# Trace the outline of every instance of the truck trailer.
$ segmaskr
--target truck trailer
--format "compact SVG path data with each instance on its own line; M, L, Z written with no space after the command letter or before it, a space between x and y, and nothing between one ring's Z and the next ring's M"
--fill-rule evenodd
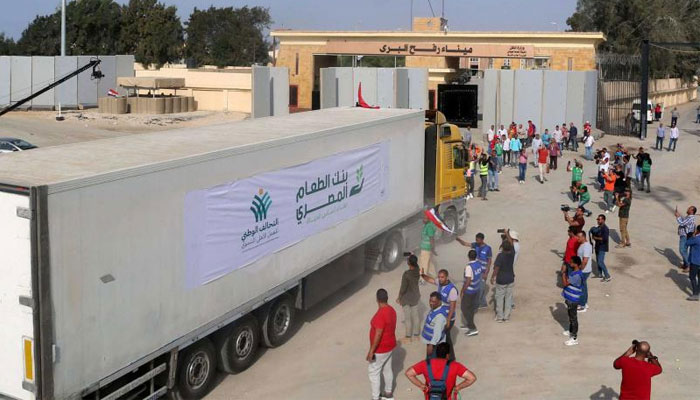
M300 310L308 309L370 268L394 268L402 259L403 252L417 248L422 213L426 207L435 207L452 231L464 230L466 219L464 172L465 156L458 129L435 114L431 123L420 110L336 108L211 126L126 136L0 155L0 320L0 399L154 399L169 393L181 398L202 398L212 387L217 371L236 373L251 365L260 346L276 347L289 339Z

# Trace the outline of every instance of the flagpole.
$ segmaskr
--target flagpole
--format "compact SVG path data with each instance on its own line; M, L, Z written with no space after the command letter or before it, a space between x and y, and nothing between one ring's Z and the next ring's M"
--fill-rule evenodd
M66 0L61 0L61 55L63 58L66 54ZM61 110L62 106L60 100L60 93L59 95L58 110L58 114L56 118L57 121L61 121L64 119L61 114Z

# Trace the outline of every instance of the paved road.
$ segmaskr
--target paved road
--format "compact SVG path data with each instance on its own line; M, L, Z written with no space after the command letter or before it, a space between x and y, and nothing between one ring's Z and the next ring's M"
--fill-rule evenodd
M459 336L456 340L457 357L476 373L479 381L464 393L464 398L502 399L615 399L619 391L620 373L612 369L612 361L627 349L632 339L648 340L664 368L664 373L653 380L653 399L696 399L700 362L700 304L688 302L689 280L678 269L676 225L672 213L676 205L684 211L689 204L700 204L700 125L694 124L696 102L682 107L681 136L676 153L653 151L652 194L634 192L629 229L633 247L621 250L612 248L606 261L614 280L608 284L592 280L590 286L590 311L580 316L580 345L571 348L563 345L562 328L567 323L566 311L555 283L566 238L566 227L559 209L561 203L570 203L565 193L571 177L565 170L566 162L574 157L566 152L558 170L549 175L549 182L542 185L533 180L537 171L529 167L526 185L517 185L517 169L506 169L501 176L501 193L490 193L489 201L469 200L470 220L465 238L472 238L478 232L484 232L490 245L497 244L497 228L509 227L520 231L522 247L519 264L516 268L516 308L509 323L497 325L491 312L480 311L476 319L481 334L475 337ZM224 376L207 399L361 399L370 397L365 358L368 345L368 323L375 309L374 294L379 287L387 288L393 300L400 285L401 267L391 272L367 275L336 295L323 306L306 313L304 322L289 342L279 348L267 350L251 368L235 376ZM398 376L395 398L400 399L422 399L403 375L405 369L423 357L424 347L417 343L396 349L393 368ZM455 242L438 247L438 266L449 270L452 276L461 277L466 250ZM599 144L609 146L616 142L635 147L641 145L638 138L605 137ZM593 163L586 161L584 178L592 182L596 171ZM610 215L611 238L619 238L617 216ZM645 147L653 146L655 125L651 125ZM594 215L585 221L590 227L600 210L597 204L592 204ZM602 195L592 193L593 203L602 203ZM430 288L422 288L422 302L426 302ZM399 321L398 333L403 332Z

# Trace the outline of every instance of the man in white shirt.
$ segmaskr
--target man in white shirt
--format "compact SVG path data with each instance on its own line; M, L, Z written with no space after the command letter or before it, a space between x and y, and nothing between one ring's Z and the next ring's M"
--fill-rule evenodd
M501 138L505 135L507 136L508 134L507 130L504 127L504 125L500 125L500 129L498 131L498 137Z
M490 128L487 132L486 138L487 140L487 148L493 140L495 135L495 126L493 125L492 124Z
M563 133L560 129L560 125L556 125L555 129L553 133L553 137L554 141L558 144L560 149L563 149Z
M503 154L504 164L502 165L507 165L512 167L511 162L510 143L511 139L507 136L502 136L501 138L502 140L502 144Z
M677 141L679 136L679 130L677 126L676 125L672 125L670 131L670 141L668 146L667 151L671 151L672 146L673 147L672 151L675 152L676 146Z
M588 308L587 301L588 297L587 280L592 271L592 259L593 247L587 239L586 231L584 229L576 235L580 244L576 254L580 257L582 261L581 263L583 276L582 292L578 308L578 312L586 312Z
M598 173L597 180L599 184L599 190L602 191L605 183L604 175L606 175L610 168L610 156L606 148L603 148L603 153L602 157L598 163Z
M593 159L592 152L592 148L595 142L595 138L594 140L592 133L586 137L585 143L584 141L585 151L585 158L589 161Z
M541 145L542 145L542 141L539 134L535 134L535 138L532 141L531 149L533 157L533 166L537 166L537 152Z

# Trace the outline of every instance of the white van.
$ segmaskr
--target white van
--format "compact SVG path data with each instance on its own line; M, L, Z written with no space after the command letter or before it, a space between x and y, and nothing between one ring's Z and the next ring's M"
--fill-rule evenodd
M636 121L641 121L640 106L641 100L634 100L632 108L634 117ZM647 123L652 123L654 120L654 106L651 101L647 101Z

